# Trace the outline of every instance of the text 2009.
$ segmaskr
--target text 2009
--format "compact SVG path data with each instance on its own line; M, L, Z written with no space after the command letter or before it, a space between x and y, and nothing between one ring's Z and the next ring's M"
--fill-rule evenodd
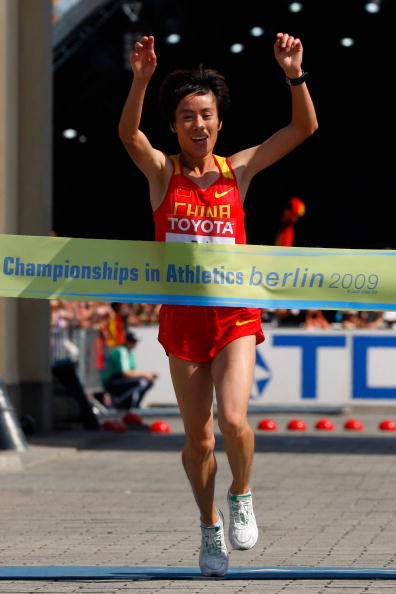
M377 287L379 282L379 278L377 274L370 274L368 275L361 273L354 275L350 273L341 274L339 273L332 273L331 276L331 280L329 284L329 288L343 289L347 289L364 290L362 289L375 290Z

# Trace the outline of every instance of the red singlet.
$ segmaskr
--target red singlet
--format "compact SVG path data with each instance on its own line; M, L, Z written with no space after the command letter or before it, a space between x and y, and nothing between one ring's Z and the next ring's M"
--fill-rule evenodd
M213 155L214 160L219 170L219 178L205 190L183 174L179 155L171 156L174 169L165 198L159 207L154 211L155 241L246 244L244 221L245 213L242 206L236 178L228 159ZM231 341L242 336L256 335L256 345L264 340L261 324L261 310L256 308L168 305L162 305L160 312L159 341L168 353L189 361L202 362L210 360Z

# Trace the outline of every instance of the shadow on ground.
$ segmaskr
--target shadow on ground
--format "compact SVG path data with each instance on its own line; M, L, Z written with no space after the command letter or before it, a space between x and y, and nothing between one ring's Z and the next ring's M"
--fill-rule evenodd
M329 436L317 435L284 435L256 434L256 440L255 451L259 453L277 453L282 452L289 453L325 454L396 455L396 437L357 436L353 435L343 436L333 435ZM138 430L130 430L126 433L113 434L102 431L96 432L81 432L78 437L71 435L36 436L28 441L34 446L61 447L75 447L80 450L108 450L131 451L180 451L184 443L184 435L180 433L160 434L154 434L143 428ZM217 445L216 449L222 452L222 437L219 433L216 437Z

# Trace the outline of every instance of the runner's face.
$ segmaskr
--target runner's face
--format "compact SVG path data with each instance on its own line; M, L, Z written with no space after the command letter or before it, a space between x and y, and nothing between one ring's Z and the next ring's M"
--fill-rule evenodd
M221 128L221 123L218 117L217 105L215 97L211 91L205 95L189 94L180 101L176 109L175 119L175 123L171 130L177 133L178 139L181 149L189 153L199 156L203 156L212 152L218 137L218 132Z

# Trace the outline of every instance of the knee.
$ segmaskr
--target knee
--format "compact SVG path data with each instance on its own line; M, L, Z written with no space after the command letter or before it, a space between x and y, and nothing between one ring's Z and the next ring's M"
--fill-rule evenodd
M220 430L224 437L234 438L239 438L251 430L251 428L247 421L246 416L242 415L234 414L230 414L232 415L227 415L222 418L219 417L218 422Z
M186 437L186 443L183 451L183 455L196 462L203 462L209 458L213 454L215 447L215 440L214 436L206 437L191 436L191 435Z

